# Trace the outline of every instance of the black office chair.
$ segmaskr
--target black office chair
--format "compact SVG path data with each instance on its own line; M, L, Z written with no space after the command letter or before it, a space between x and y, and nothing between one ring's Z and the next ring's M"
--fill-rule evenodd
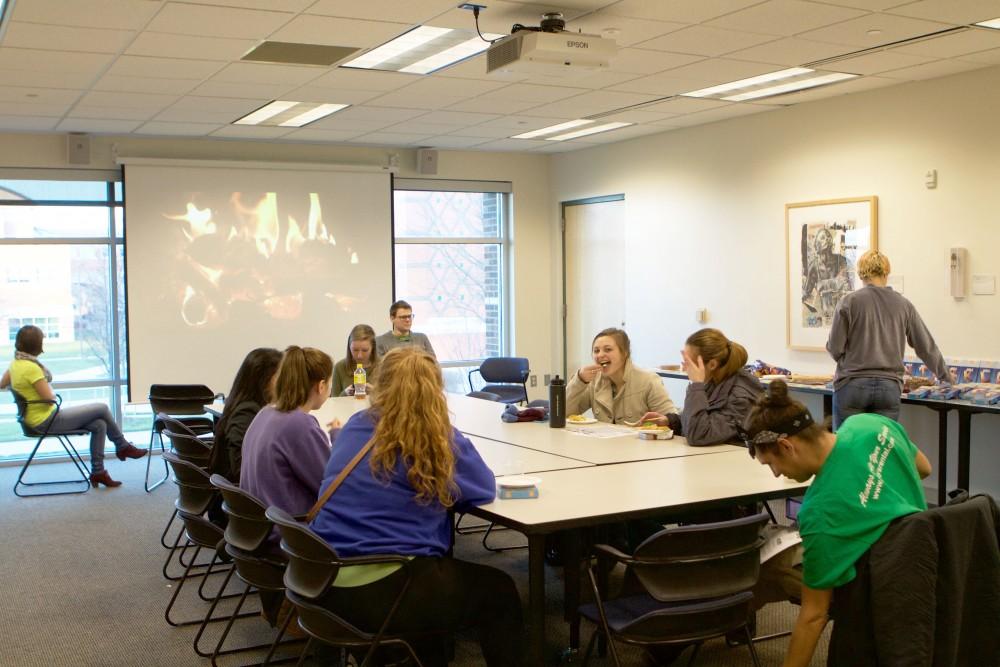
M365 564L396 564L408 569L409 559L402 556L386 555L345 558L338 556L334 549L308 527L280 508L271 505L266 511L266 517L276 524L281 534L281 547L289 559L284 578L287 599L297 608L299 626L311 637L303 653L303 658L315 640L337 647L349 649L368 649L359 667L369 666L380 646L395 646L403 648L418 667L422 665L409 643L400 635L392 634L387 631L395 612L409 587L409 581L402 587L381 627L374 633L363 631L316 603L328 590L342 567Z
M483 391L470 391L466 396L483 400L494 402L498 402L501 400L501 396L495 393Z
M479 391L493 393L500 396L500 401L506 403L528 402L526 384L530 373L528 359L519 357L492 357L486 359L481 363L480 367L469 372L469 382L471 390L476 390L472 382L472 373L478 373L486 383Z
M25 438L38 438L28 458L22 466L13 489L16 496L25 497L76 494L85 493L90 487L89 475L90 470L68 437L78 435L90 435L86 430L54 431L51 428L52 421L60 410L62 399L58 394L54 400L41 400L29 401L11 388L17 408L17 419ZM60 443L79 473L79 478L32 482L24 482L24 476L35 457L42 442L48 437L55 437ZM29 404L47 404L56 406L52 415L41 429L27 425L25 419ZM54 485L69 485L68 489L55 491L22 493L19 489L23 487L50 487Z
M603 633L608 639L615 665L621 665L614 640L641 646L695 644L689 665L693 663L702 641L736 630L743 630L754 665L760 667L748 626L753 596L751 591L759 575L759 553L763 540L760 534L769 517L765 513L729 521L664 529L645 540L631 556L603 543L595 546L602 570L609 571L608 561L627 564L629 579L641 587L641 593L609 600L602 594L592 565L588 564L588 572L596 602L580 606L580 614L597 626L586 648L583 665L588 664L597 636Z
M151 484L149 479L153 449L158 440L161 453L165 451L161 433L165 425L159 418L160 414L176 417L191 430L198 434L211 433L214 429L214 420L206 415L206 407L217 399L217 395L204 385L168 384L152 384L148 396L153 414L157 416L153 421L150 437L150 454L147 458L144 488L148 493L160 485L168 478L167 462L164 462L164 476Z

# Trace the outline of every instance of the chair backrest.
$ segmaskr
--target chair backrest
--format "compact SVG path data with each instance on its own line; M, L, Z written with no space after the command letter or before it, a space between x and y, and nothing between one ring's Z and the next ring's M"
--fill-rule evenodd
M13 395L17 410L17 420L25 437L36 437L48 434L48 427L43 431L27 424L25 420L29 403L28 400L11 386L10 390ZM48 403L55 406L57 412L60 409L61 399L57 394L56 400L50 400L40 399L32 403Z
M178 510L191 514L200 515L206 512L218 493L216 487L212 485L209 474L202 468L195 464L185 460L171 452L165 452L163 456L170 466L174 474L174 481L178 488L178 498L175 504Z
M694 601L715 598L749 590L757 581L759 573L759 550L763 543L761 531L770 518L765 512L757 515L721 522L667 528L651 536L636 548L630 564L636 577L653 598L662 602Z
M223 510L229 518L225 531L226 542L246 552L256 552L264 546L274 525L265 515L267 506L254 496L234 485L221 475L213 474L210 479L212 485L221 492L223 499Z
M519 357L492 357L484 360L479 367L480 374L486 383L513 383L522 384L526 382L530 372L528 359Z
M199 547L218 550L223 543L224 535L222 528L213 523L203 516L187 512L178 508L178 515L184 524L185 534L190 541Z
M159 432L165 430L169 430L175 433L180 433L193 436L203 436L211 432L213 423L211 419L207 417L195 419L177 419L163 412L158 412L155 416L154 428Z
M495 393L483 391L472 391L467 394L468 397L471 397L490 401L497 402L501 400L501 396Z
M176 433L171 430L165 430L161 433L169 439L176 455L186 461L194 463L204 468L207 466L211 455L212 446L196 436L183 433Z
M215 398L215 393L205 385L189 384L152 384L148 396L154 413L162 412L173 415L186 415L203 414L206 406L211 404Z
M342 561L330 545L317 535L305 524L297 520L287 512L275 506L269 506L264 515L278 527L281 537L281 547L290 560L283 579L287 589L309 600L314 600L322 596L334 581L340 569Z

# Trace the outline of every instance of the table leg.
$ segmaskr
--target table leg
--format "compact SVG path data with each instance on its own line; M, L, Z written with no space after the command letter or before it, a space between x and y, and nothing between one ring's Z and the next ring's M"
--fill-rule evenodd
M582 551L582 538L580 530L569 530L562 533L564 549L564 619L568 622L570 635L568 650L564 652L564 660L579 651L580 641L580 619L578 611L580 600L580 586Z
M948 472L947 468L948 440L947 428L948 426L948 411L944 410L938 410L939 431L938 434L938 448L939 452L938 461L938 486L937 503L939 507L945 505L947 501L947 484Z
M970 491L971 422L972 413L961 409L958 412L959 427L958 436L958 478L957 480L958 488Z
M823 394L822 401L823 399L823 409L824 419L832 415L832 394Z
M545 573L544 568L545 536L540 534L532 534L528 536L529 556L529 569L528 652L528 664L540 666L544 664L543 658L546 638L545 627Z

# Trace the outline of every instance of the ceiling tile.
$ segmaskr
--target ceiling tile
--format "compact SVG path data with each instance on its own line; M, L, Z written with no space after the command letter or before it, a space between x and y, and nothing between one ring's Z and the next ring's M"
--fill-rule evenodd
M708 25L732 30L788 36L865 15L864 11L795 0L771 0L710 21Z
M425 136L433 136L463 129L463 126L457 125L447 125L435 123L425 123L421 117L420 119L406 121L386 127L383 131L391 133L417 134Z
M10 131L48 131L53 130L59 121L58 117L41 117L30 115L18 116L20 115L0 115L0 128Z
M807 40L796 38L786 38L726 54L727 58L787 66L798 66L815 61L824 60L841 54L852 49L841 45Z
M775 40L775 36L746 33L705 26L692 26L673 33L639 44L642 49L647 49L705 56L716 56Z
M270 36L271 40L288 42L369 48L380 45L411 29L412 24L328 17L313 15L301 15L293 19Z
M547 11L561 11L567 22L594 8L592 2L585 8L573 8L569 6L552 4L547 5L491 0L487 4L487 9L480 13L479 22L480 30L484 33L509 34L513 25L517 23L527 26L538 26L543 13ZM438 27L456 28L474 31L475 25L472 13L463 9L452 9L425 23ZM451 7L457 7L454 2Z
M610 88L616 91L644 93L659 96L667 96L707 87L717 82L713 79L701 79L681 78L674 76L669 72L665 72L633 80Z
M643 111L677 114L693 113L710 109L716 109L721 107L730 106L732 103L726 101L696 98L681 97L677 97L666 101L644 107ZM669 123L672 119L667 119L661 122Z
M540 103L550 102L571 97L589 91L581 88L548 86L544 86L527 83L516 83L508 86L498 91L482 96L484 98L498 98L510 100Z
M666 52L651 50L629 48L620 50L612 62L611 70L615 72L642 74L652 74L702 60L702 56Z
M860 78L844 81L829 85L771 98L765 101L776 104L787 105L814 101L822 99L827 99L851 93L897 85L899 81L887 78L871 76L866 76Z
M508 83L527 79L530 75L524 74L498 71L487 75L487 67L486 58L482 53L447 67L435 73L434 76L440 77L483 80Z
M0 69L0 87L5 86L37 87L42 88L86 89L96 77L96 72L92 75L84 75L74 72L49 71L43 72L24 70L8 70Z
M315 129L311 127L299 129L283 137L284 140L299 141L324 142L340 142L347 141L359 136L360 132L354 131Z
M76 118L87 118L117 120L137 120L144 121L149 119L156 114L156 110L145 109L123 108L110 106L102 106L84 105L78 104L70 111L69 116Z
M477 128L490 130L495 129L501 130L506 133L503 137L512 134L517 134L546 127L560 123L562 119L520 115L502 116L476 126ZM467 133L459 131L453 134L462 135Z
M177 95L183 95L190 92L199 84L199 80L185 79L154 79L139 77L128 77L105 75L93 85L92 89L102 91L131 92L159 93Z
M489 139L506 138L512 135L528 131L530 129L526 127L523 129L495 125L487 123L479 125L472 126L456 130L453 134L457 136L468 137L479 137L485 140ZM544 127L562 122L562 119L550 119L539 127Z
M34 104L29 101L0 101L0 115L11 115L15 116L30 115L34 115L46 117L63 117L72 105L71 103L59 104Z
M150 31L190 35L231 38L258 39L266 38L292 18L292 14L279 12L196 5L168 2L146 27Z
M574 97L534 108L529 113L533 115L546 116L552 116L558 118L580 118L599 113L615 110L656 99L658 95L651 95L610 91L591 91Z
M453 149L467 148L485 143L490 139L479 137L449 136L438 136L436 137L430 137L424 140L426 145L430 147L442 149L450 148Z
M161 6L160 0L74 0L70 2L63 0L23 0L14 4L13 20L56 25L114 29L138 29L143 27Z
M445 108L466 99L465 96L417 95L408 92L406 88L398 91L387 93L371 100L372 104L384 107L391 107L421 109L428 110Z
M824 4L860 9L871 11L880 11L906 4L913 0L823 0Z
M404 3L397 0L367 0L363 3L341 0L316 0L305 12L311 14L363 19L384 16L390 16L399 22L415 24L423 23L436 16L453 9L456 5L453 0L408 0Z
M950 75L957 73L989 66L985 64L954 60L940 60L929 63L882 73L881 76L887 78L911 81L927 79Z
M893 8L890 13L905 16L949 23L957 25L966 25L1000 17L1000 4L995 0L922 0Z
M680 114L674 113L670 113L647 111L643 108L638 110L629 110L609 115L601 116L600 122L624 122L640 124L644 124L665 121Z
M447 110L448 111L436 111L428 113L420 117L420 121L433 123L459 125L474 125L494 120L498 118L497 114L474 113L466 113ZM437 134L442 134L446 132L440 132Z
M117 58L106 73L115 76L123 76L176 79L195 79L202 80L212 75L223 67L222 63L213 61L124 55Z
M497 96L489 97L484 96L468 99L450 106L446 109L453 111L474 112L508 114L518 113L522 111L538 105L538 102L513 100Z
M673 69L664 74L678 78L689 78L700 83L705 81L716 84L725 83L772 72L776 69L773 65L720 58L714 58Z
M0 47L0 69L22 70L48 72L73 72L82 75L90 75L95 76L112 61L112 55L59 51L51 51L5 47Z
M198 85L191 94L207 97L220 97L254 99L266 98L270 100L280 99L296 87L288 84L232 83L209 81Z
M566 29L575 32L579 30L586 34L594 34L613 39L619 47L625 47L673 32L687 26L686 23L667 22L627 17L613 14L603 10L588 14L567 23Z
M378 132L362 135L352 140L352 143L399 146L416 145L421 145L428 135L401 133L393 133L378 131Z
M991 49L993 50L984 51L957 57L957 60L987 64L1000 64L1000 49Z
M364 120L342 116L347 109L314 122L309 127L313 129L321 129L335 131L351 132L355 135L366 134L387 127L396 123L395 119L391 121L383 120Z
M540 147L548 143L555 143L542 140L530 140L504 138L477 145L477 150L488 150L512 152L522 152L535 147Z
M876 74L887 71L931 62L931 58L900 53L893 51L880 51L862 56L837 61L830 64L824 68L842 72L866 75Z
M317 78L326 70L322 67L256 63L244 62L239 62L227 65L212 76L210 81L226 83L271 84L284 84L290 86L301 86Z
M308 84L287 92L286 96L293 100L307 102L330 103L357 105L369 101L380 94L373 91L363 91L327 88Z
M128 134L142 123L139 121L72 118L66 118L57 125L56 129L60 131L77 132L85 132L99 134Z
M3 45L9 47L35 48L45 50L76 51L94 53L117 53L126 47L135 34L131 31L62 26L58 26L12 21L3 36Z
M1000 48L1000 30L977 28L954 34L944 36L898 47L894 51L938 58L951 58L989 49ZM1000 2L997 2L997 10L1000 14Z
M662 126L648 125L633 125L610 131L582 137L589 142L595 144L608 144L626 140L637 137L663 133L668 130Z
M431 95L465 98L484 95L509 85L505 82L497 81L478 81L429 76L417 80L399 91L420 96Z
M834 25L803 33L797 36L806 39L848 45L861 48L867 48L895 42L947 29L952 27L946 24L883 14L870 14ZM881 31L876 35L868 35L871 30Z
M374 106L354 106L337 113L337 117L344 119L354 119L372 122L385 121L386 123L399 122L411 118L424 115L427 111L423 110L396 108L390 108Z
M214 97L206 97L192 95L182 98L170 108L175 109L182 109L198 111L212 111L242 114L246 114L267 103L269 100L263 96L255 100Z
M159 110L177 101L178 97L171 95L163 95L144 93L97 91L87 92L81 99L79 103L91 106L120 107L135 109Z
M138 35L124 52L130 55L164 57L172 58L196 54L200 60L237 60L257 44L256 40L181 35L144 31Z
M253 139L266 140L279 138L284 136L296 129L276 126L270 126L226 125L212 132L210 136L219 137Z
M69 105L75 103L83 91L75 90L11 86L1 86L0 91L0 101L15 102L21 102L31 104L64 105Z
M217 124L193 123L178 123L155 121L151 121L144 124L135 130L135 134L166 136L205 136L221 127Z
M596 90L605 88L638 78L641 74L611 71L605 71L607 70L593 73L585 77L575 78L570 82L561 79L549 78L539 76L531 78L531 82L537 84L559 86L565 86L568 82L574 87Z
M189 4L216 5L227 6L248 9L270 9L279 11L294 12L300 12L308 7L314 0L181 0Z
M672 118L666 119L663 123L672 127L682 127L705 124L758 113L777 110L780 106L746 104L739 103L713 109L709 109Z
M661 0L623 0L614 4L606 10L610 13L640 18L687 23L700 23L757 4L761 0L672 0L668 3Z
M419 78L418 75L379 71L373 71L342 68L338 68L322 75L309 83L314 86L333 88L343 88L353 90L387 92L412 83Z

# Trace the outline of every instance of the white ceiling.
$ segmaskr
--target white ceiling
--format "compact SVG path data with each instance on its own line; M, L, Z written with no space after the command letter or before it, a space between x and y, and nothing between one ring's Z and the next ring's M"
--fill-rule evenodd
M483 55L429 76L320 67L240 62L241 56L264 40L373 48L418 24L472 29L474 17L454 0L17 0L0 45L0 131L43 131L183 137L228 137L269 140L534 152L565 151L778 108L782 106L1000 64L1000 31L976 27L933 39L887 47L902 40L1000 17L1000 0L563 0L555 4L514 0L485 0L479 24L483 32L509 33L512 24L537 25L542 11L563 11L569 29L598 34L613 30L620 50L610 70L574 79L490 78ZM753 103L731 103L669 96L787 67L834 59L861 51L865 53L823 64L820 68L864 75L848 82ZM353 106L302 129L236 126L229 123L273 99L347 103ZM614 132L563 142L508 139L511 135L594 114L637 124Z

